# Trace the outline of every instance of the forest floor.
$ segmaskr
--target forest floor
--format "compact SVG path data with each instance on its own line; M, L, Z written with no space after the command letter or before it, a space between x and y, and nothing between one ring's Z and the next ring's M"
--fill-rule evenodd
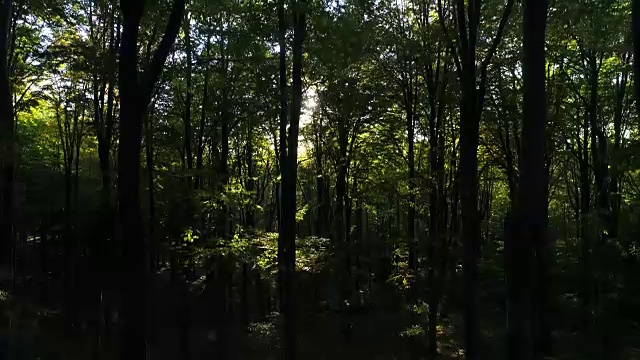
M96 328L89 322L82 323L77 335L70 337L65 335L61 310L62 287L60 281L38 279L30 276L18 276L13 287L10 274L0 272L0 309L5 316L0 326L0 359L58 360L117 359L117 329L109 336L101 337L100 352L97 348ZM341 315L318 306L304 311L298 322L300 359L319 360L359 359L380 360L427 359L426 337L420 331L408 336L416 318L409 309L397 306L389 308L372 303L349 315L350 330L348 336L339 330L344 323ZM562 360L595 358L593 351L594 338L580 332L578 303L571 291L574 278L563 275L575 273L575 269L560 268L556 280L559 288L568 289L566 293L560 294L552 313L552 340L554 357L548 359ZM226 360L266 360L279 358L277 313L250 324L244 331L240 314L237 309L231 313L225 335ZM499 360L505 358L506 332L505 291L498 268L486 266L481 281L481 321L483 336L482 359ZM166 275L160 277L152 297L157 300L155 338L149 345L149 359L160 360L182 359L179 328L176 324L175 305ZM205 319L209 305L205 299L194 295L191 299L189 311L192 322L188 336L190 360L215 359L216 347ZM462 320L460 294L450 294L451 301L447 305L448 313L438 328L440 360L463 359ZM610 359L631 360L640 359L640 329L635 322L622 319L612 326L613 350Z

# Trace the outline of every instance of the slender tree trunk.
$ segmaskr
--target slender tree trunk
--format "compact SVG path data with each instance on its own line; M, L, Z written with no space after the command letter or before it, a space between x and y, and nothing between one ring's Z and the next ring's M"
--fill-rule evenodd
M149 263L148 265L150 274L149 279L149 288L152 294L155 290L155 278L157 270L156 261L156 257L159 251L160 245L156 236L156 224L155 189L154 173L153 150L153 130L151 117L148 113L144 118L145 140L145 155L147 175L148 195L149 227L150 250ZM150 337L152 341L155 340L156 330L156 315L157 301L153 296L150 300Z
M14 113L9 68L9 36L13 11L13 0L5 0L0 3L0 155L0 202L0 267L5 267L11 264L14 233L13 222L14 165L14 158L16 153L14 134Z
M591 296L590 292L591 286L591 237L589 229L591 208L591 195L589 169L589 152L588 148L589 140L589 129L586 115L583 122L583 136L582 141L579 141L579 148L582 158L579 165L580 193L580 227L581 255L582 277L582 297L584 309L582 316L582 320L584 329L589 329L591 321Z
M350 262L348 251L349 245L346 235L348 227L346 223L347 189L346 179L347 173L347 132L345 123L346 119L340 117L338 126L339 152L338 168L337 170L335 192L336 199L334 219L334 243L336 254L336 262L334 270L337 276L338 298L340 310L341 310L346 319L346 309L344 306L345 302L349 300L350 286L349 274Z
M637 113L640 118L640 81L636 81L640 76L640 0L632 0L632 28L633 50L633 66L634 76L636 80L634 83L634 95Z
M189 14L186 14L183 22L185 38L186 66L186 94L184 120L184 147L185 149L187 168L190 172L193 168L192 141L191 116L192 90L192 54L191 35Z
M286 34L287 30L284 0L278 0L279 48L279 76L280 98L280 117L279 148L280 158L279 163L281 178L276 191L278 210L278 262L279 272L278 277L279 287L279 302L284 324L283 333L284 346L282 355L282 359L291 360L296 358L295 334L293 325L291 301L292 293L290 288L292 281L288 262L290 238L294 237L295 242L295 234L288 234L294 226L286 226L289 219L288 203L285 198L284 178L289 179L287 160L287 135L286 131L288 123L287 68L286 59Z
M520 183L518 187L515 205L508 227L508 232L511 251L508 255L512 264L509 284L511 296L509 320L509 359L520 360L533 359L536 353L534 348L533 297L535 249L543 250L544 241L540 240L547 237L546 224L547 191L545 155L546 149L546 116L545 71L545 34L547 5L545 0L541 1L525 0L523 6L523 17L524 21L523 40L524 57L523 68L523 125L521 138ZM537 255L543 256L542 251Z
M409 254L408 265L410 270L417 276L417 243L415 234L416 222L416 209L415 204L416 200L415 171L415 154L414 150L415 140L414 93L413 84L412 79L408 81L407 89L405 91L405 116L408 146L407 160L408 168L408 190L409 194L408 198L407 221L407 240L409 247ZM410 285L409 297L411 302L417 301L417 282L415 278ZM413 77L409 72L408 77Z
M195 188L197 189L202 188L203 184L202 182L201 173L203 169L203 158L205 145L204 144L204 134L206 122L206 114L207 116L206 106L208 99L209 75L208 66L206 66L204 76L203 95L201 107L201 110L198 139L198 145L196 157L196 171L197 169ZM210 38L207 39L206 49L207 59L209 56Z
M281 214L279 233L279 244L278 255L281 302L281 311L283 315L284 329L283 339L284 343L282 358L286 360L292 360L297 358L296 312L295 254L296 244L296 197L298 132L302 101L302 79L303 45L306 27L305 28L306 2L298 1L293 4L293 28L294 32L293 43L292 94L291 119L287 130L286 63L286 46L285 39L286 29L284 5L284 1L280 0L278 4L280 55L280 98L281 102L280 125L280 165L282 182L281 195Z
M254 139L253 132L253 126L250 118L248 121L248 128L246 154L247 176L247 181L246 188L251 198L255 199L254 201L250 201L247 206L246 213L246 224L249 229L253 229L255 226L255 214L254 207L256 203L257 198L255 195L255 186L254 171L255 169L253 155L253 143Z
M323 173L323 154L321 140L322 119L317 119L318 122L315 126L315 135L314 133L315 141L314 149L316 173L316 200L317 204L316 213L317 219L316 217L315 236L326 238L330 236L327 232L328 224L327 216L328 212L328 201L325 200L329 195L326 186L327 182Z

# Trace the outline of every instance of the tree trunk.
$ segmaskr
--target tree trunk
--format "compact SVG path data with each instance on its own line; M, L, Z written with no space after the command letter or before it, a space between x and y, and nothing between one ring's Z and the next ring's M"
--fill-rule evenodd
M297 359L296 306L295 262L296 236L296 197L298 132L302 101L302 75L303 45L305 34L305 24L306 2L294 2L293 7L293 52L291 117L287 134L286 55L286 30L284 0L279 0L278 5L280 60L280 158L280 166L282 183L281 194L281 207L278 250L279 277L281 301L281 308L284 326L282 359L290 360Z
M204 133L206 122L206 106L208 99L209 76L208 65L205 68L203 91L203 95L201 107L201 112L199 128L198 141L198 145L196 157L196 171L197 169L195 188L198 189L202 188L203 186L201 175L203 168L203 158L205 146L204 143ZM209 56L210 38L207 39L206 49L207 59Z
M255 170L253 154L253 143L254 139L253 132L253 126L250 118L249 117L248 124L246 154L247 178L246 189L251 199L255 199L248 203L246 210L246 224L248 228L253 230L255 226L255 211L254 211L257 198L255 195L255 187L254 170Z
M124 327L122 359L137 360L146 358L146 314L147 292L147 263L148 245L144 237L140 200L140 175L141 143L143 119L155 85L161 73L166 59L176 38L185 9L185 0L174 0L166 29L159 46L155 52L149 69L145 70L142 84L139 80L140 75L138 68L138 44L141 20L144 14L145 2L120 1L123 21L122 43L120 49L119 79L121 104L120 109L120 138L118 152L118 195L120 215L120 223L124 261L123 273L127 276L122 278Z
M547 237L546 224L547 192L545 154L546 150L546 115L545 72L545 35L547 6L546 1L525 0L523 7L524 28L523 33L523 49L524 53L523 72L523 124L521 137L520 180L512 216L508 224L507 241L511 242L508 256L511 263L509 281L511 299L508 325L509 329L509 358L521 360L533 359L535 354L534 349L533 306L532 302L534 279L535 249L544 249L542 239Z
M589 229L591 206L590 202L591 196L589 166L589 152L588 148L589 140L589 127L586 115L583 122L583 140L578 142L581 159L579 166L580 192L580 230L581 252L582 282L581 286L583 305L582 320L584 329L589 329L591 320L591 296L590 292L591 284L591 237Z
M184 120L184 145L186 158L187 168L189 172L193 169L192 142L191 117L192 89L192 54L191 35L189 14L186 14L183 22L185 38L186 66L186 94ZM191 179L190 174L186 179ZM189 180L189 186L191 183Z
M640 0L632 0L632 27L633 49L633 68L635 80L640 78ZM640 118L640 81L634 81L634 95L637 113Z
M15 150L14 128L14 113L8 61L9 55L9 46L8 42L13 10L13 0L4 0L0 5L0 155L0 195L0 267L5 267L11 264L14 233L13 222L14 165Z
M331 235L328 232L328 208L329 204L327 199L329 195L326 188L327 182L323 173L323 157L322 144L320 140L322 124L322 119L317 119L318 122L315 127L315 140L314 149L316 173L316 200L317 204L316 211L316 217L315 235L319 237L327 238Z
M153 130L150 113L144 116L145 140L145 147L148 193L149 230L150 247L149 266L150 277L149 278L149 288L152 294L155 290L155 279L157 268L155 259L161 246L156 237L156 224L155 189L154 173L153 150ZM157 300L154 298L150 298L150 332L151 340L155 340L156 330L156 317Z
M405 116L408 146L407 160L408 170L408 191L407 228L407 240L409 251L408 267L417 276L417 256L416 252L417 248L415 232L416 209L415 206L416 199L415 172L415 155L414 151L415 137L415 128L413 83L411 78L406 85L405 91ZM410 284L409 297L409 302L415 302L417 299L417 279L413 279ZM413 77L410 73L406 76Z

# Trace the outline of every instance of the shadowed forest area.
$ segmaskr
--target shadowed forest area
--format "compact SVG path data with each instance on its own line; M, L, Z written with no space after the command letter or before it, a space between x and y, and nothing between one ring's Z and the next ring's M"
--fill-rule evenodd
M640 0L0 0L0 359L84 360L405 359L529 360L556 359L640 359L640 81Z

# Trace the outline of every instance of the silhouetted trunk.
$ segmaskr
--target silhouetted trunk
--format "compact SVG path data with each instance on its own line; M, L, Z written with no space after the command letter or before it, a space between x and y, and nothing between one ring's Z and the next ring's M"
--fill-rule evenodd
M533 359L537 352L534 348L533 295L535 261L536 249L542 250L538 255L542 256L545 250L546 226L547 191L545 154L546 150L546 125L547 119L545 85L545 34L547 5L545 0L541 1L525 0L523 4L523 17L524 21L523 36L523 124L521 138L520 171L521 176L513 211L507 226L506 241L510 242L508 256L510 261L508 280L510 298L508 323L509 329L509 358L516 360Z
M477 59L477 47L481 7L481 0L456 0L454 19L457 25L459 44L448 43L453 55L461 86L460 121L460 160L459 167L460 181L459 186L462 224L461 235L463 246L463 262L465 298L464 312L465 356L467 360L477 360L480 344L479 311L479 289L480 227L478 209L478 163L479 125L482 115L487 79L487 69L500 42L514 4L516 0L508 0L501 17L496 34L484 59ZM441 28L448 33L442 1L437 1ZM480 78L478 83L478 67Z
M582 140L578 139L578 147L581 158L579 166L580 196L580 221L581 263L582 281L581 288L583 305L582 320L584 329L590 328L591 319L590 311L591 303L590 295L591 281L591 237L589 229L591 207L590 200L591 198L589 166L589 152L588 148L589 140L589 129L587 116L585 115L582 125L583 136Z
M447 218L447 205L446 192L444 184L445 171L444 162L444 139L442 125L444 114L445 102L444 98L447 86L446 77L448 73L447 65L441 66L439 61L435 71L430 63L427 69L427 75L429 99L429 170L430 183L429 196L429 238L427 259L428 263L427 281L429 286L428 305L429 310L428 317L428 351L430 359L436 359L438 354L437 339L437 330L440 302L442 297L450 244L446 236Z
M222 62L223 85L222 94L222 100L220 118L220 148L217 166L218 183L218 187L221 194L225 192L229 177L229 172L228 168L229 156L230 127L229 124L230 119L229 98L229 87L231 86L228 82L228 65L229 61L226 57L225 44L221 42L220 47ZM217 217L217 235L222 238L226 238L229 236L228 231L228 208L224 201L220 201Z
M287 360L296 359L295 338L291 308L292 294L290 289L292 281L288 258L291 257L290 238L293 237L295 242L295 234L288 234L295 225L286 226L291 211L287 209L289 202L285 200L283 185L285 176L289 178L287 163L287 140L288 110L286 48L286 34L287 30L284 0L278 0L279 68L280 111L279 136L279 153L280 157L279 164L281 179L276 189L278 216L278 270L278 286L280 309L283 316L284 323L282 336L284 343L282 358Z
M64 266L64 319L65 331L69 336L73 335L77 324L76 288L75 279L76 251L77 251L76 240L74 229L72 222L72 196L74 179L73 174L74 159L76 154L76 148L78 125L78 108L74 109L72 114L69 114L70 111L64 106L60 110L60 102L56 101L55 115L58 128L58 134L62 149L63 155L64 187L64 231L63 244ZM76 95L72 90L68 96L72 98ZM61 110L64 114L59 114Z
M15 155L14 118L13 101L9 75L9 36L13 11L13 0L4 0L0 5L0 154L3 154L0 158L0 245L0 267L5 267L11 265L14 232L13 224L14 160Z
M198 139L198 145L196 157L196 171L197 169L195 188L197 189L202 188L203 184L201 173L203 169L203 158L205 146L204 141L204 133L205 129L207 112L206 110L206 106L208 99L209 75L209 69L208 65L205 65L204 75L203 96L201 106L201 110ZM208 37L206 47L207 60L209 56L210 40Z
M321 139L322 133L322 120L320 117L313 120L319 122L314 124L315 128L314 135L315 144L314 145L314 154L316 173L316 200L317 204L316 211L316 218L315 235L319 237L327 238L331 235L328 233L329 195L327 187L327 183L323 171L323 155Z
M287 130L286 59L286 30L284 0L279 0L278 5L280 60L280 166L282 183L281 194L281 206L278 251L279 277L281 301L280 305L283 316L283 360L292 360L297 358L296 307L295 259L296 239L296 197L298 132L302 101L302 75L303 45L305 34L305 24L306 2L294 2L293 7L293 56L292 79L292 101L290 122Z
M255 200L249 202L246 209L246 224L249 229L254 229L255 225L255 213L254 209L257 199L255 195L255 181L254 176L255 169L253 155L253 131L254 131L251 119L249 117L247 126L248 128L246 154L247 176L246 190L249 194L250 198Z
M148 191L147 190L148 201L149 223L149 242L150 242L149 270L150 274L149 279L149 287L151 293L155 293L155 277L157 272L156 257L160 249L160 245L156 236L156 218L155 195L154 167L153 156L153 129L152 125L151 114L146 114L144 117L145 143L145 154ZM150 302L150 335L152 342L155 338L156 332L156 317L155 319L157 299L151 297Z
M622 124L624 113L624 105L626 94L626 90L629 79L629 74L626 66L622 71L621 76L615 80L616 84L615 88L616 92L614 111L614 140L612 152L612 159L617 159L612 162L610 187L612 211L611 216L611 238L617 239L621 206L622 202L620 179L621 173L621 162L618 160L621 156L620 151L622 143ZM623 65L628 65L629 58L629 54L623 54Z
M408 146L407 158L408 172L408 190L409 194L408 198L407 221L407 239L409 251L408 267L417 276L417 243L415 233L416 207L415 164L415 155L414 151L415 137L414 95L413 78L411 72L406 75L410 78L405 85L404 94L404 98L405 116ZM410 303L417 301L417 282L415 278L410 282L409 299Z
M341 311L345 312L346 310L343 305L349 300L350 287L349 284L349 275L350 261L348 251L349 246L346 234L348 227L346 223L347 191L346 179L348 166L347 161L347 150L348 136L344 117L339 117L338 132L338 153L339 157L337 167L335 194L336 198L335 205L334 223L333 227L334 231L333 238L336 255L336 264L334 270L337 276L337 280L336 285L338 286L339 300Z
M147 293L147 262L148 246L144 237L143 224L140 203L140 171L141 145L143 118L152 95L153 89L161 73L166 59L176 38L185 9L185 0L175 0L172 5L170 16L161 41L153 56L149 69L145 69L142 81L138 68L138 44L141 20L144 14L144 2L121 1L120 5L123 19L122 43L120 49L119 78L121 103L120 110L120 133L118 153L118 195L120 215L120 224L124 261L122 284L124 325L122 359L137 360L146 358L146 315Z
M504 111L501 115L499 121L501 123L501 127L499 131L499 140L505 160L505 170L509 192L510 207L513 207L516 195L517 179L516 162L517 160L512 147L512 139L518 136L517 132L512 133L511 119L512 115L510 111ZM501 74L498 72L498 91L500 95L500 101L508 101L504 93Z
M479 137L479 118L474 105L476 101L475 94L475 76L464 82L463 86L462 103L460 113L461 122L460 129L460 194L462 214L462 227L461 232L463 243L463 258L465 301L465 348L466 360L478 359L478 351L480 334L479 323L479 311L478 307L479 293L478 275L479 275L478 263L480 255L480 228L477 204L478 192L478 173L477 152Z
M189 14L186 14L183 23L185 37L186 67L186 94L184 120L184 145L187 168L189 172L193 169L192 142L191 117L192 89L192 54L191 35ZM187 179L191 179L189 175ZM189 186L191 184L189 180Z
M632 28L633 50L633 68L635 80L636 79L640 78L640 0L632 0ZM640 81L634 81L634 95L636 107L636 112L640 118Z

